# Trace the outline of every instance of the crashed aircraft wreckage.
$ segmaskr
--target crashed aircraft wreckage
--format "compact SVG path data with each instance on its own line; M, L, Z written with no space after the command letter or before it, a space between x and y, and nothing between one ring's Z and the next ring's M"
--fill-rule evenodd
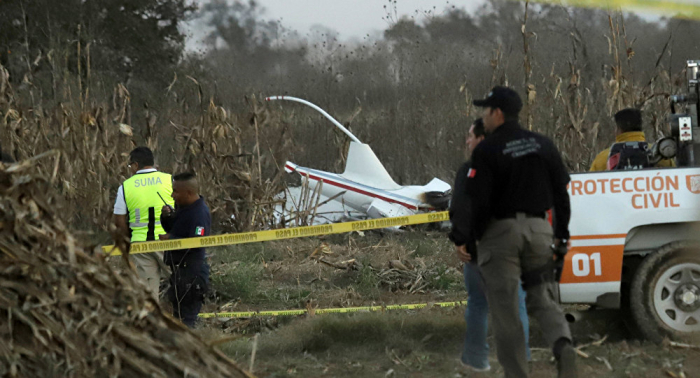
M285 162L285 170L289 173L297 173L305 180L309 191L317 193L319 198L318 202L326 206L325 212L318 208L316 214L333 213L341 216L318 216L311 222L315 224L337 221L349 217L350 212L354 211L362 217L375 218L393 217L411 215L421 212L447 209L451 195L451 186L442 180L435 178L424 186L401 186L394 181L368 144L363 143L340 123L321 108L305 100L288 96L274 96L266 98L267 101L284 100L299 102L316 110L322 114L351 139L344 172L339 174L300 166L289 161ZM289 198L282 213L287 213L294 210L295 203L289 204ZM289 196L299 196L300 191L290 191Z

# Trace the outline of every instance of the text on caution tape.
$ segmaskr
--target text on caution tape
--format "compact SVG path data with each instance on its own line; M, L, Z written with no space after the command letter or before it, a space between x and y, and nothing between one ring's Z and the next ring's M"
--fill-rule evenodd
M268 241L334 234L392 227L445 221L449 220L448 212L435 212L399 217L372 219L358 221L312 226L307 226L274 230L269 230L243 233L227 234L183 239L132 243L129 254L134 254L205 247L214 247ZM112 255L119 255L120 251L112 245L102 247L103 252Z

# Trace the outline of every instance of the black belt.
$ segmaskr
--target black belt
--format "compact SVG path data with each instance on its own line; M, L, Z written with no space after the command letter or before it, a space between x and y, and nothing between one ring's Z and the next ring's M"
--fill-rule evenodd
M522 214L527 218L531 218L546 219L546 212L538 213L516 212L512 213L511 213L500 216L496 216L494 217L498 220L511 219L515 219L517 216L517 214Z

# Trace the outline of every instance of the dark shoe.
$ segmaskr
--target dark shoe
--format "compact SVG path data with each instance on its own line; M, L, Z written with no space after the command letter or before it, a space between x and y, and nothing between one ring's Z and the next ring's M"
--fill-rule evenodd
M572 345L568 344L562 348L560 357L558 363L558 378L577 378L576 361L576 352Z
M485 367L478 368L478 367L473 366L466 363L460 359L461 365L468 370L479 373L483 373L488 372L492 369L491 368L487 361L487 363Z

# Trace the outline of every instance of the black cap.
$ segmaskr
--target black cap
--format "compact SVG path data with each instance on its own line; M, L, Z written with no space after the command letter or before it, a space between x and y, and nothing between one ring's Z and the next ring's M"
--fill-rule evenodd
M513 90L509 88L500 86L495 86L484 100L474 100L473 105L480 107L484 107L497 108L501 109L504 113L514 115L518 114L522 108L523 105L519 95Z

